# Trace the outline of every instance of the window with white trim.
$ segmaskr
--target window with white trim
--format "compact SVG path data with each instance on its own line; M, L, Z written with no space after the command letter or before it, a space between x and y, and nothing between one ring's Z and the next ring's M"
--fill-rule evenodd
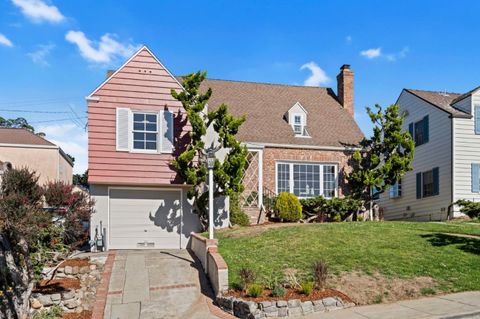
M303 135L303 120L301 115L296 115L298 114L294 115L294 121L293 126L295 134L299 135Z
M158 151L158 120L157 118L158 114L154 113L147 113L133 112L133 128L132 132L133 136L133 150L145 150Z
M402 187L401 180L398 181L398 182L393 185L390 186L389 191L389 197L392 198L396 198L401 197L402 193Z
M290 192L301 198L306 198L322 195L325 197L330 198L337 195L337 165L333 164L307 163L291 163L279 162L277 165L277 170L276 174L277 178L277 193L284 192Z

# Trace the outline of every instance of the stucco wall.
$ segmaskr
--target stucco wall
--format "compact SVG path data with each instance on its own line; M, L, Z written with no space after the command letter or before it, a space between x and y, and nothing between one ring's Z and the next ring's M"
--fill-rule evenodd
M98 233L103 235L106 248L108 249L109 227L109 185L94 185L96 184L90 186L90 191L92 198L95 202L95 210L91 217L91 239L95 239L95 230L98 229ZM199 231L200 226L197 215L193 214L191 204L186 195L186 188L184 188L182 202L183 215L182 220L184 226L184 230L181 236L182 248L186 247L189 240L189 236L192 231ZM222 199L217 199L215 203L215 212L214 219L216 228L227 227L229 223L228 206L228 199ZM154 188L149 188L148 189L156 190ZM175 190L180 188L171 188Z
M351 155L351 152L328 150L295 149L287 148L280 148L266 147L263 151L263 182L264 186L273 191L276 191L276 161L290 161L309 162L328 163L337 164L339 173L338 182L338 195L342 196L346 194L345 181L345 173L350 171L350 167L348 164L348 160Z
M39 176L39 181L40 185L59 179L71 183L72 179L72 168L60 154L58 148L45 148L0 146L0 160L4 162L11 162L14 168L28 167L30 170L34 170ZM64 168L60 169L60 164ZM64 173L59 174L60 170Z

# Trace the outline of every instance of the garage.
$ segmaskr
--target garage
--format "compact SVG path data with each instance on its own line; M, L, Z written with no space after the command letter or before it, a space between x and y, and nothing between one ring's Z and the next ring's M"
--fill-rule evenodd
M110 249L177 249L185 246L185 237L181 235L183 230L182 197L182 191L178 189L135 189L109 188L109 245Z

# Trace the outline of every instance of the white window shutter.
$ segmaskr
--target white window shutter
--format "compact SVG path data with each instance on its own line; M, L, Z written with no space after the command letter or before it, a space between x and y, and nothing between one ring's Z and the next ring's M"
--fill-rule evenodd
M160 112L161 132L161 152L171 153L173 150L174 126L174 122L173 113L167 110L165 110Z
M116 111L116 151L129 151L130 141L130 112L129 108L117 108Z

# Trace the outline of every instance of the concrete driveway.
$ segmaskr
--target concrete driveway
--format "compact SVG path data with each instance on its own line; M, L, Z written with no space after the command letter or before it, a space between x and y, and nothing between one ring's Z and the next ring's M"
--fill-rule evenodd
M131 319L188 318L218 318L211 313L207 304L207 296L211 297L211 292L204 275L187 250L144 250L142 251L117 251L115 257L112 270L104 314L104 318L110 319Z

